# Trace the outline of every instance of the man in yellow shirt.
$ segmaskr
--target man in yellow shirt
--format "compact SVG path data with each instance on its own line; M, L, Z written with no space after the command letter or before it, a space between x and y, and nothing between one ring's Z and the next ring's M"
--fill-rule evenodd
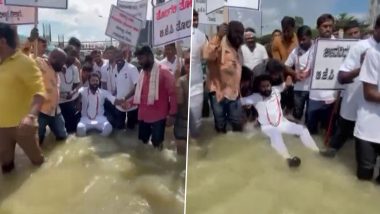
M42 105L44 101L45 91L42 78L41 73L34 61L30 58L16 49L17 45L17 33L9 24L0 23L0 107L0 163L2 167L2 173L8 173L14 169L14 165L15 147L16 143L22 148L33 164L40 165L45 161L42 153L38 144L37 127L37 117Z
M46 132L46 126L48 126L55 136L58 141L63 140L67 138L68 134L65 127L65 121L61 113L58 105L59 101L59 83L58 72L62 71L62 69L65 64L67 57L66 53L60 49L54 49L50 54L48 59L38 57L36 60L38 67L41 69L46 90L46 99L42 107L38 118L39 128L38 134L40 144L42 144L44 140Z

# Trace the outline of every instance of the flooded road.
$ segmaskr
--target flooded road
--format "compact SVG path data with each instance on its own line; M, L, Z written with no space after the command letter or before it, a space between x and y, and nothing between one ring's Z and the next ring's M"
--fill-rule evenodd
M187 214L196 214L252 213L263 214L356 214L360 213L371 214L379 214L380 187L373 183L359 182L355 175L355 159L353 142L348 143L335 159L326 159L312 152L304 147L298 138L291 136L286 136L285 141L291 154L300 156L302 162L300 169L290 170L286 163L270 146L268 141L257 131L246 134L229 133L225 135L216 135L213 129L213 122L208 120L203 127L203 136L199 141L200 147L190 143L189 155L187 201ZM321 146L322 138L315 138Z
M41 168L33 168L21 151L17 151L16 171L9 175L4 176L0 175L0 214L7 214L100 214L127 213L150 214L175 214L183 213L185 185L185 158L177 156L170 142L172 132L168 131L166 137L166 149L162 152L155 151L151 146L143 145L137 141L137 133L116 133L110 140L96 135L84 138L70 137L66 143L48 143L43 147L48 161Z

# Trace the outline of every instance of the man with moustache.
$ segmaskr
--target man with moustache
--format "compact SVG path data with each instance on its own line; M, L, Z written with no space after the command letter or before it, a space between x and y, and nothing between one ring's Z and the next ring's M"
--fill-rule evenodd
M340 111L340 115L337 122L336 130L329 143L329 147L320 153L326 157L335 157L338 151L343 147L346 142L353 134L356 120L357 120L357 112L360 106L360 102L363 98L363 87L359 77L366 53L369 49L374 48L380 43L380 15L377 19L379 24L374 26L374 34L368 39L359 41L356 45L351 48L344 62L341 66L338 76L338 81L342 84L346 85L346 88L344 92Z
M209 70L208 79L211 106L214 114L215 128L218 133L227 133L227 123L231 124L233 131L242 131L242 118L243 114L240 102L238 101L240 94L240 83L242 70L243 58L240 47L244 42L244 28L243 24L237 21L232 21L228 24L226 36L220 37L214 37L206 46L204 50L204 57L207 61Z
M177 101L176 94L175 77L170 72L168 68L163 65L161 65L155 61L153 52L149 46L144 46L144 47L137 49L135 55L137 56L138 62L142 68L136 88L136 92L134 96L133 103L138 106L139 134L139 138L144 144L148 143L150 138L153 145L156 149L161 150L163 149L163 144L166 125L173 125L177 112Z
M323 128L327 130L329 122L330 117L332 113L337 94L337 92L333 90L311 90L309 94L309 98L308 107L306 115L307 120L306 123L309 130L311 134L317 134L320 123ZM335 20L331 14L322 14L317 20L317 27L319 34L318 38L325 39L336 39L332 34ZM315 59L314 53L310 62L314 63ZM315 51L317 45L313 45L312 49Z

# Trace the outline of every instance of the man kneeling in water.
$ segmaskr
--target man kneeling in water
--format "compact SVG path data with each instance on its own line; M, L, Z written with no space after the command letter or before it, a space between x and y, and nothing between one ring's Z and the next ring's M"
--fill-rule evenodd
M284 116L281 107L281 93L284 89L284 85L271 87L271 79L269 75L262 75L256 78L259 89L259 93L255 93L246 97L240 99L243 106L254 105L251 109L256 108L258 112L258 120L261 126L261 129L264 134L270 138L271 145L281 156L287 160L289 167L297 167L301 164L301 160L297 156L291 157L283 140L282 133L291 134L299 136L303 144L308 148L316 152L319 152L319 148L317 147L315 142L312 138L307 128L289 121Z
M107 98L110 102L115 105L122 105L124 102L124 100L119 100L112 96L109 92L99 88L100 80L100 75L97 73L91 73L89 81L89 87L83 87L79 89L79 91L82 107L82 112L81 110L82 117L77 127L77 135L81 137L85 136L87 131L94 129L100 131L101 131L101 135L105 137L110 135L112 131L112 126L104 115L104 103Z

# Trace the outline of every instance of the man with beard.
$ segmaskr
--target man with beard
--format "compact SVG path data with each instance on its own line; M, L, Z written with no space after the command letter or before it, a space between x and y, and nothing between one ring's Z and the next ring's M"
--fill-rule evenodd
M359 41L356 45L351 48L345 60L341 66L338 76L338 80L341 84L345 84L346 88L344 92L340 111L340 115L337 122L336 130L329 143L329 147L321 153L324 156L333 158L345 143L353 134L356 120L357 120L357 112L360 106L360 102L363 98L363 89L362 84L359 79L360 71L362 67L363 61L367 51L372 48L374 48L380 43L380 16L378 17L379 25L374 26L374 35L368 39Z
M191 55L191 79L190 94L192 102L190 104L190 125L189 129L190 133L193 138L198 136L200 129L202 121L202 112L204 97L204 76L202 66L202 51L204 46L206 45L207 41L205 34L198 29L199 16L197 11L193 10L193 25Z
M137 85L133 103L138 105L139 135L139 139L146 145L151 137L152 146L162 151L166 124L173 125L174 120L177 112L177 103L175 81L174 76L170 73L166 67L155 62L153 52L149 46L144 46L136 51L135 55L137 56L138 61L142 68Z
M121 99L117 99L108 92L104 90L99 88L100 82L100 76L96 73L91 73L89 81L89 87L82 87L79 91L81 102L82 103L81 112L82 116L78 124L77 129L77 135L81 137L86 135L87 131L91 130L95 130L100 131L102 136L106 137L110 135L112 131L112 126L104 115L104 104L106 99L110 101L114 105L120 105L125 101Z
M229 122L232 126L233 131L242 131L242 116L243 116L240 102L238 101L240 93L240 85L243 59L240 47L244 42L244 27L242 23L235 21L231 21L228 25L226 36L213 38L204 49L204 57L207 61L209 70L208 78L208 82L210 94L210 102L214 114L215 128L217 132L223 133L227 133L227 123Z
M42 72L44 83L47 93L45 101L40 111L38 119L39 127L39 132L38 130L40 144L42 144L44 140L46 132L46 126L48 126L58 141L66 139L68 135L65 126L65 122L58 105L59 99L59 85L58 72L60 72L65 64L67 58L66 54L63 50L59 49L54 49L50 54L48 60L43 58L37 58L36 61L38 66Z
M117 71L115 79L116 87L116 98L121 99L129 100L133 97L135 93L136 85L139 79L139 73L136 67L129 63L124 59L124 53L120 50L116 50L115 55L115 62L117 67ZM110 122L115 129L125 129L125 122L127 117L127 128L133 130L138 121L138 111L137 106L133 106L127 109L120 106L114 106L111 112L111 118Z
M40 165L44 162L44 158L38 143L38 138L37 133L38 127L37 118L44 100L46 92L44 87L42 75L34 60L17 50L17 33L9 24L0 23L0 162L3 173L9 173L14 169L15 165L14 163L16 142L19 145L34 165Z
M60 100L59 104L62 111L62 114L65 120L65 126L68 133L72 133L76 131L76 128L79 121L80 117L76 110L76 103L78 96L78 91L80 87L80 73L77 66L74 64L76 59L77 52L75 47L69 45L65 49L67 56L66 63L61 72L59 72L60 84Z
M258 120L261 126L262 131L270 140L271 145L276 151L279 154L285 159L290 167L297 167L301 164L301 160L297 156L292 157L289 153L283 140L282 134L290 134L299 136L303 144L308 148L315 152L320 151L307 129L301 125L296 124L289 121L284 117L281 107L281 92L284 88L285 84L277 87L272 87L271 82L271 77L268 75L262 75L257 78L257 83L259 87L259 93L255 93L247 97L241 98L241 102L243 106L248 106L253 105L258 112Z
M310 76L311 62L313 51L311 48L312 44L312 34L311 29L307 26L303 26L298 29L297 33L297 37L299 42L299 46L292 51L285 63L287 67L288 72L286 72L292 76L293 81L295 81L294 90L294 103L293 116L296 120L300 121L303 117L305 104L308 102L309 96L309 88L311 79Z

